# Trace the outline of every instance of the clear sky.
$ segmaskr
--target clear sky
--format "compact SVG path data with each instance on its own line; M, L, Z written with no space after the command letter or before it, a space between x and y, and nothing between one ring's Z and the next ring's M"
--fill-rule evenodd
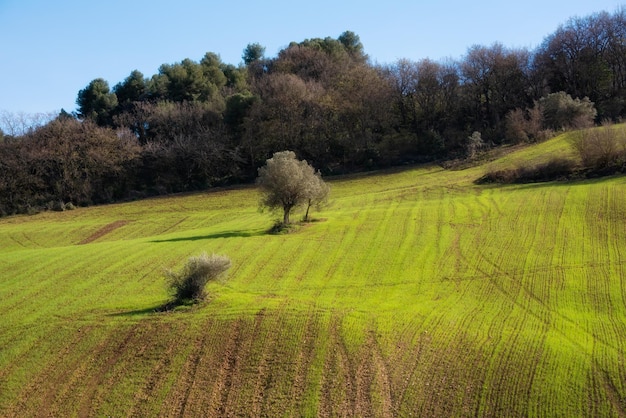
M372 62L391 63L400 58L441 60L447 58L460 59L473 44L490 45L497 41L508 47L535 47L571 17L584 16L603 10L614 12L625 0L523 0L512 2L500 0L386 0L382 1L356 0L279 1L225 0L123 0L96 1L74 0L0 0L0 111L33 113L75 109L77 92L95 78L103 77L112 87L137 69L147 76L155 74L161 64L179 62L186 57L198 62L207 51L219 54L223 62L237 65L247 44L257 42L266 47L266 56L272 57L290 42L317 37L336 37L348 29L359 35Z

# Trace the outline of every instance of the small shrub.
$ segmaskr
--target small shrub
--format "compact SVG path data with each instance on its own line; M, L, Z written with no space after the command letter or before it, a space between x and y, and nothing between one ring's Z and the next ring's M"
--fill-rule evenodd
M38 214L42 212L42 208L38 206L35 206L27 205L25 209L25 213L29 215L34 215Z
M526 121L525 128L529 138L532 141L542 141L551 138L554 134L550 131L552 130L544 129L544 122L543 113L540 106L538 102L534 101L534 106L527 111L528 116Z
M583 166L589 169L596 170L602 170L607 168L616 167L624 163L626 155L626 132L623 128L619 129L612 127L609 123L605 122L602 127L583 131L579 135L574 141L574 147L580 156Z
M467 139L467 155L469 159L475 158L478 152L482 150L485 146L485 143L480 132L476 131L471 135Z
M266 232L273 235L282 235L291 233L295 232L299 229L300 225L297 223L292 223L286 224L280 220L275 220L271 228Z
M75 205L73 203L69 202L64 205L64 210L72 210L76 209Z
M527 143L543 141L548 139L555 135L548 129L543 129L543 114L539 103L536 101L534 106L525 110L519 108L511 111L506 115L506 136L508 140L514 143Z
M556 157L549 160L548 162L527 167L520 167L509 169L492 171L487 173L476 181L477 184L492 183L501 183L505 184L520 183L543 182L566 179L572 175L576 168L575 163L571 160L564 158Z
M505 169L503 170L496 170L490 171L475 181L476 184L485 184L496 183L507 184L514 183L517 176L517 169Z
M543 129L545 130L538 131L536 137L536 141L539 142L545 141L552 138L556 136L555 132L553 130L549 129Z
M54 200L47 203L46 208L47 210L60 212L65 210L65 205L63 201Z
M553 157L548 162L528 167L523 167L518 170L518 175L517 182L542 182L567 179L575 170L575 164L572 160L560 157Z
M514 143L523 143L530 142L528 133L527 132L527 120L523 110L519 108L511 111L506 115L506 136L508 140Z
M197 301L205 298L206 294L204 288L208 282L216 279L231 267L231 262L228 257L214 254L210 256L204 253L199 256L189 258L186 264L181 271L177 272L169 270L166 273L170 288L177 303L183 303L189 300Z

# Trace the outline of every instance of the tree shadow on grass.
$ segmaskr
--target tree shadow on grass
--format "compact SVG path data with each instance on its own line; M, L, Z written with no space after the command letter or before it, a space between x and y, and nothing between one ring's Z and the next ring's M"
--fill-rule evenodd
M205 240L222 238L245 237L262 236L267 234L269 232L267 230L245 231L236 231L228 231L212 234L186 237L172 238L171 239L155 240L150 242L154 243L175 242Z

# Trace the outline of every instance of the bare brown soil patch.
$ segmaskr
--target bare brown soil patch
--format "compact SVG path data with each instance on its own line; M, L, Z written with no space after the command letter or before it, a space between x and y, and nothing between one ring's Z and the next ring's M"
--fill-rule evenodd
M106 235L119 228L124 226L130 222L123 220L119 220L106 225L78 243L80 245L88 244Z

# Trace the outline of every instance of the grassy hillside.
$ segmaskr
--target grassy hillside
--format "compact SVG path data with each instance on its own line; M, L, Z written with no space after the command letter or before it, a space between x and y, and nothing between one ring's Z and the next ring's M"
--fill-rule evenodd
M449 171L433 166L332 181L332 205L317 215L321 219L290 235L266 235L271 222L267 214L258 212L256 190L247 188L0 220L0 416L463 416L624 416L626 412L626 220L625 176L591 181L509 186L476 186L472 182L490 168L518 164L570 148L564 136L531 148L519 150L498 161L463 171ZM226 281L209 285L211 300L200 306L159 313L153 311L168 300L162 269L182 266L187 257L204 251L230 255L233 264Z

